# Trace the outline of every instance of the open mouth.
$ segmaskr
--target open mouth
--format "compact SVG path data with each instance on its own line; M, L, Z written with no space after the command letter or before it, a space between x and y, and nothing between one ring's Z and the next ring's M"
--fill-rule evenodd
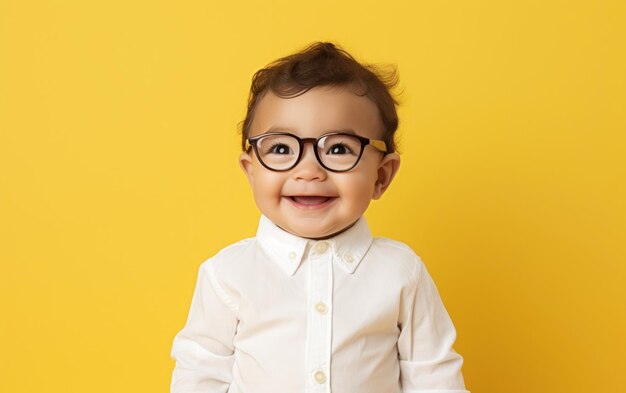
M333 202L337 197L323 196L289 196L285 198L288 200L295 206L302 209L315 209L324 207Z

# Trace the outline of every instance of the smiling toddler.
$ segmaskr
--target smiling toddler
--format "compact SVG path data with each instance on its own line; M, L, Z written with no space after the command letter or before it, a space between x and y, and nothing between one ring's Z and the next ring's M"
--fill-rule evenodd
M374 68L360 63L333 43L316 43L299 52L277 60L254 75L242 135L242 151L239 162L251 186L261 217L256 236L230 245L201 265L186 325L174 338L172 356L176 361L171 387L171 393L296 393L307 392L366 393L466 393L461 369L464 359L452 349L457 333L423 261L407 245L387 238L373 237L363 216L371 200L380 198L394 179L400 164L393 137L398 125L397 102L390 92L397 82L394 74L386 75Z

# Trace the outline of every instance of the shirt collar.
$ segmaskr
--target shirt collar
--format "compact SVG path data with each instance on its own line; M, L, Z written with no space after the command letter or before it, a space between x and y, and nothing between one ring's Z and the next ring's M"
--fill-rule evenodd
M328 239L320 240L307 239L290 233L280 228L265 216L261 215L256 237L258 244L287 274L294 275L307 253L315 252L317 243L327 243L327 252L333 253L333 260L337 263L348 273L353 274L372 243L372 237L366 220L363 216L350 228L336 236Z

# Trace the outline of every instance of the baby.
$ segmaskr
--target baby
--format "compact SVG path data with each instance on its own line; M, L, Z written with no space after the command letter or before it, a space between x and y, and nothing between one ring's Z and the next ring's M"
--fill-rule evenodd
M386 76L373 67L363 65L333 43L315 43L302 51L280 59L254 74L242 136L242 154L238 160L251 186L261 216L256 236L230 245L201 265L186 325L174 338L172 356L176 361L171 384L171 393L280 393L323 392L350 393L467 393L461 371L463 359L452 347L457 333L423 261L405 244L385 238L373 238L363 215L372 199L379 199L390 185L401 163L394 142L394 133L398 127L397 102L390 92L396 83L395 74Z

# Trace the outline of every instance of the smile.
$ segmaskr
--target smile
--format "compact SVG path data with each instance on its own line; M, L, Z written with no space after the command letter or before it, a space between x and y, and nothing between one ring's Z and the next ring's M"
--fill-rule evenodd
M306 210L312 210L321 209L326 207L333 203L338 197L322 196L285 196L284 198L292 205L299 209Z

